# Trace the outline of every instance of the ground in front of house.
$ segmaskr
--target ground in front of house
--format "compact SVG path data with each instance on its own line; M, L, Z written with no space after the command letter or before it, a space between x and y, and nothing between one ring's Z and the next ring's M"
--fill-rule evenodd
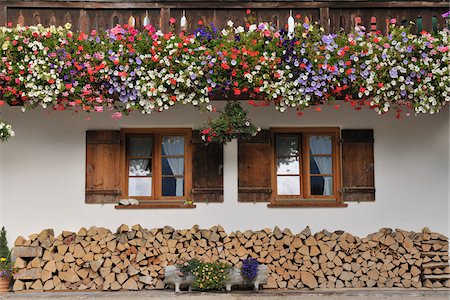
M284 299L318 300L322 299L333 300L354 300L358 299L371 300L380 300L384 299L395 300L450 300L450 289L444 289L435 290L409 289L328 289L326 290L302 291L278 291L270 290L257 293L249 292L216 293L194 292L182 292L178 294L171 291L147 291L129 292L125 291L117 292L58 292L36 293L12 293L0 294L0 299L50 299L54 300L65 299L106 299L110 300L145 299L159 299L170 300L174 299L181 300L207 300L211 299L220 300L271 300Z

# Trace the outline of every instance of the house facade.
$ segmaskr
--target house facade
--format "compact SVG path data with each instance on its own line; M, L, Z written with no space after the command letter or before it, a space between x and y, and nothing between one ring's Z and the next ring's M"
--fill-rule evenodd
M201 111L191 105L178 104L166 111L145 114L135 111L119 119L111 117L110 111L91 113L38 108L23 113L20 106L6 105L0 107L1 117L14 125L15 136L5 143L0 143L0 223L7 228L10 241L51 227L57 233L67 230L76 232L83 227L97 226L113 229L123 224L138 224L147 228L160 228L167 225L177 229L191 228L196 223L203 229L220 224L227 232L279 227L298 232L309 226L313 232L342 230L362 237L386 227L418 232L424 227L449 236L450 154L450 110L445 103L439 113L395 116L395 111L380 115L368 108L356 109L353 104L338 99L334 105L313 106L302 111L291 109L279 113L273 106L251 106L245 97L237 99L254 125L262 129L250 140L235 139L224 145L212 143L206 145L199 131L207 120L218 117L219 113ZM193 30L199 21L216 24L219 29L225 27L228 20L244 25L245 10L252 9L259 21L269 21L282 28L287 23L290 15L301 15L301 22L312 23L317 20L329 32L349 30L356 25L387 33L386 19L395 19L406 24L415 21L414 30L436 30L447 26L441 16L448 8L444 2L429 1L421 2L248 2L127 2L22 2L1 1L0 23L52 26L72 22L74 31L106 30L117 24L130 23L140 28L149 20L164 32L168 32L172 17L176 19L175 29ZM219 96L211 102L220 112L230 100ZM179 24L184 15L187 24Z

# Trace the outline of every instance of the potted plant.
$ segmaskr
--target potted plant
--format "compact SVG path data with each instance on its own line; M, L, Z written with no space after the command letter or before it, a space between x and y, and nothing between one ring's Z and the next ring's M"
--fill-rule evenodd
M215 143L226 144L234 139L240 139L247 140L257 135L261 129L254 126L251 122L248 116L248 112L242 108L238 101L229 101L224 110L216 119L210 119L207 123L203 125L200 131L201 138L206 144L211 143Z
M7 242L6 235L6 231L3 226L0 232L0 292L9 292L10 283L14 270L13 265L10 259L10 255L11 253L8 247Z

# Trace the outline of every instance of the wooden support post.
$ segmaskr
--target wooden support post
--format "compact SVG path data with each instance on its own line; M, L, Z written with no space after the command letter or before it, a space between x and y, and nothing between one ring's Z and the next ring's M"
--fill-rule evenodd
M168 33L169 31L169 26L170 12L170 8L161 8L160 17L160 28L163 33Z
M325 29L325 33L329 34L330 32L330 16L329 7L321 7L319 11L320 19L320 25Z
M6 26L7 24L7 7L6 5L2 5L0 8L0 26Z

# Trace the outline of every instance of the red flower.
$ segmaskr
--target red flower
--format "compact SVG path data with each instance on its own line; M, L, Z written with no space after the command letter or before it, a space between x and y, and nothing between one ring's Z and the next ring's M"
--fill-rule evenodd
M198 25L201 25L199 26L203 25L203 21L201 19L199 20L198 21Z
M237 88L232 89L234 90L234 94L236 95L240 95L241 93L241 91Z
M380 82L377 84L379 88L382 88L384 85L384 83Z
M5 102L2 100L0 100L0 106L4 106Z
M248 16L251 12L251 10L249 9L248 10L247 8L246 13Z
M321 112L322 108L321 107L317 107L316 106L315 111L320 112Z
M169 23L171 24L175 24L176 20L176 19L172 17L169 19Z

